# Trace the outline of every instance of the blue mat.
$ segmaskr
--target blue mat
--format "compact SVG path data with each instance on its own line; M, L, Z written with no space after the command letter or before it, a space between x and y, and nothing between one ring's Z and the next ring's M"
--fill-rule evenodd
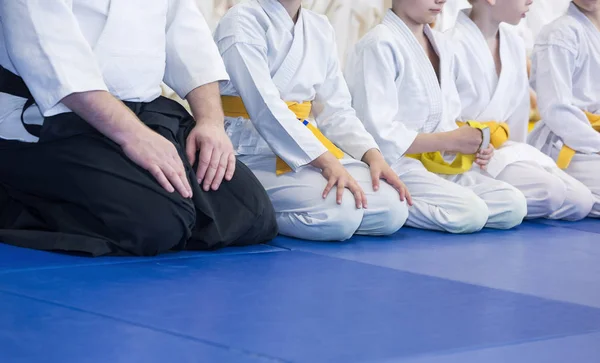
M600 331L600 309L524 295L302 252L277 252L249 255L229 255L135 263L83 266L0 275L0 290L92 313L100 316L178 336L287 361L316 362L390 361L422 354L442 354L459 350L470 350ZM104 347L119 338L99 331L102 343L89 353L104 356ZM15 322L12 334L18 336L24 334ZM65 329L61 332L65 341L70 333ZM60 330L52 333L60 337Z
M92 258L84 256L69 255L39 251L15 247L10 245L0 244L0 274L10 272L68 267L84 265L101 265L119 263L127 263L145 261L152 261L173 259L209 257L215 255L242 254L264 253L271 252L282 251L282 248L266 245L231 248L226 248L221 250L208 252L193 252L187 251L175 253L170 253L154 257L143 258L137 257L114 257Z
M176 336L103 317L25 298L0 293L0 362L7 363L76 363L129 363L133 362L156 363L175 362L179 363L216 362L246 363L267 362L273 361L248 352L243 352L204 343L193 339Z
M437 356L425 356L401 361L404 363L568 363L572 362L583 363L597 363L600 358L600 333L587 334L512 345L472 351L466 351ZM393 360L388 363L398 362Z
M305 242L288 238L281 238L276 241L277 246L401 270L542 297L592 306L600 308L600 235L571 229L549 227L542 224L526 223L513 231L494 231L488 230L472 235L455 235L407 228L390 237L378 238L356 237L345 243L327 243Z
M551 220L543 220L545 219L535 220L534 222L550 226L566 228L575 230L588 232L600 234L600 219L590 219L592 218L576 222L559 221Z
M185 252L150 258L90 258L55 254L0 245L0 363L201 362L292 362L527 363L600 362L600 240L597 220L588 220L574 224L551 221L528 222L513 231L492 231L460 236L405 228L393 236L382 238L356 237L345 243L315 243L279 237L269 246L228 249L216 252Z

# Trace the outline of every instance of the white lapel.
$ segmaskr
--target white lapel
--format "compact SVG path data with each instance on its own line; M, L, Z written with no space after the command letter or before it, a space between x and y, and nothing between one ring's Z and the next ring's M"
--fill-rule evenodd
M287 93L298 70L301 64L305 48L305 18L303 15L304 10L300 10L298 19L295 24L283 6L276 0L259 0L259 2L269 17L276 25L277 29L284 29L289 32L292 39L292 44L285 58L279 67L274 73L272 78L274 83L282 94Z
M442 104L442 93L439 80L427 54L414 35L401 19L391 10L388 10L384 18L383 23L396 34L400 49L405 48L409 48L409 53L413 58L414 63L418 69L419 76L424 83L429 101L429 116L423 127L423 132L429 133L434 131L442 120L443 107ZM436 51L440 59L440 70L444 67L444 63L443 55L438 50L430 28L426 25L425 33ZM440 79L442 75L440 71Z
M481 32L475 23L469 18L470 10L464 10L459 16L458 26L462 28L463 34L469 40L468 44L473 44L473 50L478 55L473 58L480 68L482 72L482 76L479 82L485 82L487 91L487 95L481 90L478 96L478 102L482 107L476 118L479 121L506 121L510 115L512 111L505 101L506 98L511 98L512 93L511 88L515 85L511 83L516 77L516 69L513 63L511 48L509 42L510 38L507 30L505 26L501 25L499 31L499 44L500 50L501 72L497 76L495 61L487 43Z
M512 112L510 105L503 101L506 99L511 99L514 92L514 80L517 79L517 70L514 64L515 59L512 59L511 54L512 54L509 42L509 36L505 27L501 26L499 31L500 47L501 70L496 87L488 105L480 116L479 120L484 121L497 121L502 122L506 121ZM487 52L491 54L492 51ZM517 60L521 64L520 60Z
M110 46L114 39L117 34L119 26L123 21L122 17L124 13L122 7L123 3L119 1L110 1L109 9L107 15L107 20L104 26L96 43L93 47L94 52L98 55L102 53L104 49ZM119 35L123 37L123 34Z
M586 34L589 38L590 42L594 46L595 50L595 54L600 54L600 31L577 7L574 3L571 3L568 12L569 15L574 17L584 26L587 31Z
M492 53L489 51L489 47L481 32L477 26L469 17L471 9L465 9L458 15L457 26L464 37L468 39L468 44L474 44L473 49L474 55L471 60L474 60L481 70L482 78L480 81L485 82L488 98L491 98L497 88L498 78L496 72L496 68Z

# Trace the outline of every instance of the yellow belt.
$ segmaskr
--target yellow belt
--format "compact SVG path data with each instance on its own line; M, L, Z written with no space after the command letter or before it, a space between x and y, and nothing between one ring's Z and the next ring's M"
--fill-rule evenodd
M529 117L528 132L531 132L534 128L536 124L541 118L539 110L537 103L537 96L535 92L530 88L530 110ZM527 75L529 80L531 76L531 59L527 56Z
M421 161L427 170L438 174L455 175L464 173L470 170L475 159L475 154L467 155L458 153L451 164L446 162L440 151L436 152L432 152L417 154L407 154L407 156ZM457 122L458 127L467 125L479 129L490 128L490 133L491 137L490 142L495 148L501 147L509 138L509 126L505 123L499 123L494 121L481 123L474 121L465 122Z
M564 145L559 153L557 160L557 166L562 169L568 168L572 159L575 155L576 151L566 145ZM584 111L585 115L586 115L588 120L592 127L595 131L600 132L600 115L593 114L586 111Z
M530 104L531 104L530 108L529 121L528 128L528 132L531 132L534 128L537 122L541 120L541 116L539 110L537 106L537 102L534 102L534 99L532 95L530 95Z
M322 134L320 130L307 121L310 115L312 108L312 103L308 101L303 103L293 102L286 102L289 109L295 114L299 121L303 123L334 156L339 159L343 158L344 153ZM234 96L222 96L222 102L225 116L235 118L240 117L250 119L250 117L241 98ZM281 158L277 157L276 166L276 175L281 175L292 171L291 167L284 162Z
M539 112L532 110L530 114L530 117L528 125L528 131L529 133L532 132L535 126L540 119L541 121L541 117L539 116Z

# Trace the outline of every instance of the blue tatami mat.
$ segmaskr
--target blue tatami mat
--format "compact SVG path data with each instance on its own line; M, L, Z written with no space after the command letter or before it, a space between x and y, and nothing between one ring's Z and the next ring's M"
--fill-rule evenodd
M293 251L246 255L226 255L204 258L74 267L0 275L0 290L61 304L149 328L293 362L320 362L393 361L425 354L442 354L460 350L472 350L600 331L600 309L524 295L302 252ZM15 328L29 317L39 314L33 306L14 304L15 314L0 310L3 321L13 321ZM69 326L60 325L36 337L42 340L49 337L71 343ZM90 351L103 352L112 340L109 327L99 327L97 346ZM116 345L115 351L131 349L126 335L116 339L124 345ZM150 337L148 345L168 344ZM134 341L134 349L143 349L141 341ZM2 334L11 334L9 329Z
M120 263L127 263L144 261L151 261L171 259L207 257L215 255L263 253L268 252L282 251L283 249L267 245L259 245L255 246L226 248L221 250L208 252L201 252L187 251L175 253L170 253L154 257L143 258L137 257L110 257L92 258L85 256L66 255L62 254L28 249L16 247L0 243L0 274L10 272L23 271L31 269L41 269L56 268L83 265L98 265Z
M402 360L403 363L576 363L596 363L600 361L600 332L582 335L559 338L478 350L466 351L443 355L424 356L412 359ZM390 363L396 363L393 359Z
M589 218L581 221L575 222L562 221L539 219L534 222L544 224L550 226L566 228L571 229L588 232L600 234L600 219L593 219Z
M135 362L152 363L175 362L179 363L220 362L242 363L271 362L273 361L248 352L242 352L225 347L219 347L188 338L184 338L105 318L90 314L7 294L0 293L0 363L131 363Z
M346 243L320 243L281 238L275 242L278 246L385 267L537 296L592 306L600 308L600 238L598 234L563 228L557 228L535 223L526 223L516 229L509 231L495 231L487 230L471 235L456 235L405 228L393 236L380 238L355 237Z

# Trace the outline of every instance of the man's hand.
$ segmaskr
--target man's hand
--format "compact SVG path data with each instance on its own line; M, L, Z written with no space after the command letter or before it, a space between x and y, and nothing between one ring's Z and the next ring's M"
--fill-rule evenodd
M187 139L186 148L187 157L192 165L195 163L197 154L199 149L197 176L199 182L205 191L213 190L217 191L223 180L231 181L235 171L236 160L232 144L225 132L222 125L201 122L192 130Z
M364 154L362 161L369 165L372 179L373 191L379 191L379 181L382 179L398 191L401 202L406 200L409 206L413 206L412 198L406 186L390 166L389 166L378 149L371 149Z
M202 185L204 191L218 190L223 180L229 181L234 176L236 160L232 144L224 129L224 117L220 94L219 85L215 82L195 88L186 97L196 120L197 124L188 137L186 145L186 152L191 164L195 164L196 156L199 150L197 175L198 183Z
M184 198L192 198L192 190L188 181L183 163L175 147L172 143L143 124L133 112L108 92L104 91L88 91L90 92L75 93L63 98L62 103L107 137L120 145L126 156L139 166L150 172L163 188L171 193L177 190Z
M121 146L124 152L132 161L152 174L152 175L164 189L171 193L177 190L184 198L191 198L193 194L186 173L184 166L174 145L166 139L152 130L145 128L145 130L138 133L129 139L126 139Z

